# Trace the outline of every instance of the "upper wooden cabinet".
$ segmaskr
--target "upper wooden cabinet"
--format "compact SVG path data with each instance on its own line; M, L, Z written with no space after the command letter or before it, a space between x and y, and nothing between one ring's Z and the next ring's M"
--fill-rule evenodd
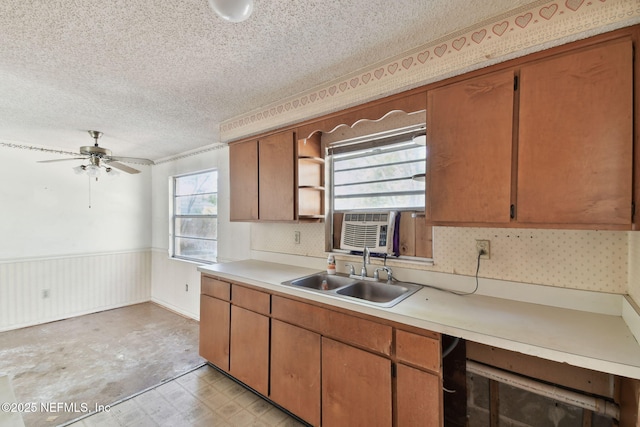
M436 222L500 223L509 222L511 189L514 92L514 71L507 71L480 77L445 86L428 92L427 99L428 176L427 183L427 219Z
M598 224L629 225L632 219L633 117L633 49L631 40L610 42L594 47L523 66L520 71L521 81L518 150L518 177L516 215L518 223Z
M578 50L570 51L503 71L437 88L428 92L427 121L429 153L428 164L427 213L434 224L485 224L530 227L605 228L631 228L633 192L633 41L618 39Z
M292 221L302 219L320 219L324 217L324 162L321 152L319 135L297 141L295 131L286 131L255 140L230 144L230 217L232 221Z
M258 202L258 141L248 141L230 145L229 150L230 176L230 221L250 221L259 219Z
M295 219L295 203L294 180L295 175L294 158L294 132L289 131L272 135L259 140L259 219L269 221L290 221Z

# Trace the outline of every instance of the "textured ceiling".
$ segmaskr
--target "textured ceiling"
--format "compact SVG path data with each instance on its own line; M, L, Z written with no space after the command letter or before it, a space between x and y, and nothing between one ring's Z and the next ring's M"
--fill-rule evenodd
M0 141L53 147L73 151L92 142L85 130L94 129L105 133L100 144L113 150L114 155L144 157L155 160L218 142L220 122L300 92L532 2L523 0L291 0L255 0L253 15L245 22L233 24L222 20L209 9L207 0L82 0L3 0L0 5Z

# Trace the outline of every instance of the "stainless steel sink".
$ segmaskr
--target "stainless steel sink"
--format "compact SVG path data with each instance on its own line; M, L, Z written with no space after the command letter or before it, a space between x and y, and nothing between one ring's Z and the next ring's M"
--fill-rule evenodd
M395 305L419 290L421 286L413 283L399 282L384 282L371 279L364 279L352 276L348 276L343 274L331 275L324 273L319 273L299 278L284 282L282 284L296 287L311 291L346 299L354 299L364 303L387 308Z
M319 290L332 290L344 287L344 286L352 284L357 281L345 275L331 275L323 273L316 274L296 279L282 283L288 285Z
M360 281L338 290L338 294L361 299L371 302L382 303L387 303L405 295L410 294L410 289L404 286L393 284L374 282Z

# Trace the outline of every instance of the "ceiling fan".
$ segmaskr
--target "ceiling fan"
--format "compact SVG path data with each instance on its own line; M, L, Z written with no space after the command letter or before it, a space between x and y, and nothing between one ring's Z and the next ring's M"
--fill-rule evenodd
M63 159L57 159L40 161L37 163L47 163L72 160L89 160L89 164L78 166L72 169L78 173L85 173L91 177L95 177L97 179L100 174L102 168L107 173L112 173L116 172L111 168L115 168L126 173L133 174L141 173L140 171L121 162L149 165L155 164L152 160L141 158L117 156L113 156L111 150L99 146L98 141L103 134L99 131L89 130L88 132L95 142L93 146L80 146L78 157Z

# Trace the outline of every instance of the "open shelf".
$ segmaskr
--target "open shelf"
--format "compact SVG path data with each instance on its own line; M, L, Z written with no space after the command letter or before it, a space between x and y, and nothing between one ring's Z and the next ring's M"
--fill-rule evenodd
M297 162L298 164L298 218L301 220L312 220L319 221L324 220L324 169L325 161L322 155L320 132L308 138L298 140Z

